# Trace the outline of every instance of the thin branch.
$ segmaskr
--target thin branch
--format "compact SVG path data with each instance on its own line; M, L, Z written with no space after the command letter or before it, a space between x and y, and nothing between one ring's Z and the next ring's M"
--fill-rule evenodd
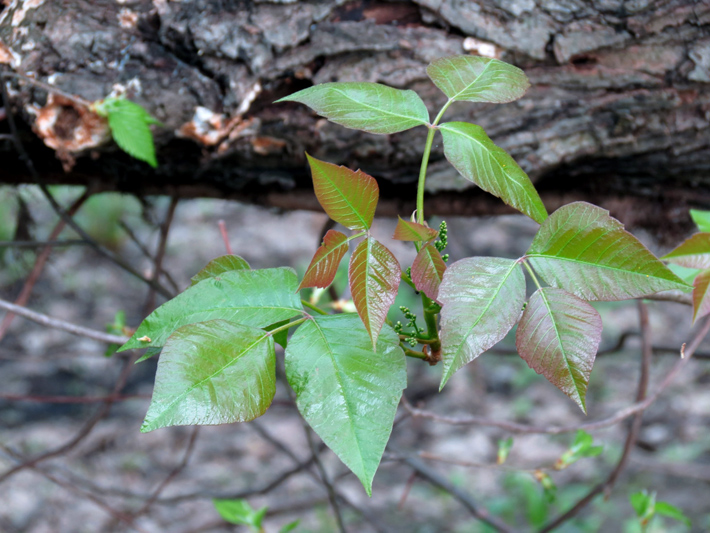
M110 260L127 272L150 286L167 298L173 297L172 293L158 283L148 279L117 255L99 244L88 235L58 203L51 193L42 179L24 148L13 115L10 111L10 101L5 82L8 73L0 70L0 90L5 108L8 109L7 119L13 139L13 143L20 158L25 164L30 175L54 210L66 224L70 227L97 252Z
M44 326L65 331L80 336L110 344L124 344L128 341L128 337L110 334L76 325L42 314L0 299L0 308L18 315Z
M227 254L234 255L231 247L230 241L227 230L225 220L219 220L218 225L225 247Z
M505 532L512 532L513 530L506 524L483 508L466 492L452 484L449 480L427 465L417 457L394 451L399 460L409 466L423 479L449 493L456 499L477 519L493 527L496 531Z
M36 472L52 482L74 493L91 501L114 518L124 523L131 528L140 532L145 533L145 531L136 525L130 517L124 513L113 508L90 492L85 491L72 484L58 478L36 464L32 464L27 467ZM0 443L0 449L17 461L27 461L22 455L4 444Z
M154 269L150 278L153 283L158 283L162 268L162 265L166 250L169 230L172 223L177 205L179 201L178 197L173 196L170 203L163 223L160 227L160 236L157 250L154 261ZM146 315L150 313L155 307L155 301L156 293L155 288L151 285L146 304Z
M155 259L147 248L140 240L135 233L124 220L119 220L118 224L122 228L129 238L138 248L145 257L150 261L154 263ZM170 274L170 273L163 269L161 269L161 273L170 284L173 289L176 293L180 290L177 283Z
M45 246L37 256L32 269L20 293L15 300L15 305L20 306L25 306L28 302L34 287L39 278L50 255L52 250L51 246ZM15 316L14 312L8 312L5 316L0 324L0 341L3 339L10 327ZM73 216L91 195L86 191L76 199L70 207L67 212L69 216ZM60 219L53 229L49 237L49 241L52 241L58 237L64 229L66 225L64 221Z
M110 410L113 400L108 400L99 409L84 425L77 433L74 437L64 444L26 461L8 470L0 476L0 484L13 475L27 468L31 468L43 461L63 454L69 451L75 447L87 437L100 420L104 418ZM133 355L130 359L123 361L124 366L116 382L112 391L112 396L120 393L126 382L137 356Z
M87 245L88 243L82 240L55 240L51 241L0 241L0 248L6 247L11 248L31 248L54 247L59 247L81 245Z
M610 492L616 480L625 466L631 449L637 438L640 429L643 410L641 408L636 416L627 435L622 454L614 469L606 479L594 487L583 497L579 500L567 511L543 527L538 533L546 533L553 530L574 516L592 501L597 495ZM637 393L637 400L642 400L646 394L651 356L651 341L647 310L643 303L639 302L642 336L642 366ZM689 347L685 350L681 349L682 359L675 365L662 384L669 383L678 370L688 362L699 345L710 330L710 318L709 316L704 325L693 339ZM646 401L653 398L649 396ZM655 396L659 395L657 390Z
M103 396L47 396L25 395L0 394L0 399L9 401L47 403L62 404L84 404L123 401L135 399L151 399L152 396L148 394L117 395Z
M133 519L135 519L146 513L159 497L162 492L169 483L186 467L193 452L194 448L199 432L200 426L195 426L190 436L185 452L181 461L158 486L145 503L137 512L133 514Z

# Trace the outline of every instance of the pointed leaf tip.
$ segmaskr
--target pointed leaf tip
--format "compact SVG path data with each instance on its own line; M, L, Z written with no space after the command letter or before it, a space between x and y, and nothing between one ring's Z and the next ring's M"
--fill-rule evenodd
M601 318L596 310L586 302L570 293L558 288L545 287L536 291L530 299L522 317L516 333L516 345L520 355L534 371L542 375L574 401L586 413L585 398L588 384L598 347L601 340L602 324Z
M375 179L362 171L353 171L343 166L339 166L316 159L306 154L311 169L315 193L319 202L330 218L348 228L354 230L365 230L369 229L374 218L375 210L379 197L379 188Z
M307 287L317 287L324 288L329 286L333 281L341 261L345 254L347 253L349 240L346 235L335 230L329 230L324 236L322 245L317 250L298 288L298 291Z
M357 316L353 314L317 316L307 321L293 334L285 353L286 376L297 397L297 407L304 418L324 442L358 478L370 496L372 491L372 482L391 432L397 407L406 384L406 366L404 354L399 346L399 338L388 325L383 328L373 352L370 337Z
M475 257L461 260L449 266L444 275L439 290L438 300L443 304L441 315L441 329L443 372L440 391L456 371L502 340L519 319L525 299L525 279L520 265L514 260L490 257Z
M677 289L687 291L691 288L671 271L604 209L585 202L574 202L558 209L541 225L526 255L527 261L548 284L563 289L585 300L615 301L646 296L662 291Z
M419 241L426 242L434 239L438 236L438 231L425 225L420 224L413 222L404 220L399 216L393 237L393 239L403 241Z
M350 288L354 303L360 317L372 340L372 346L376 345L378 335L386 319L387 314L396 297L401 276L401 271L399 263L392 253L384 245L369 237L359 243L351 257L349 268L349 276Z
M523 96L530 85L525 73L519 68L497 59L467 55L460 55L441 58L434 61L427 67L427 74L439 89L449 98L458 101L504 103L511 102Z
M358 82L342 82L338 83L326 83L305 89L277 101L277 102L294 101L307 105L317 113L333 122L346 127L377 134L389 134L428 124L429 120L428 111L423 101L414 91L397 89L376 83Z
M542 223L548 216L544 205L536 189L527 175L507 152L494 144L481 127L477 125L463 122L451 122L440 125L440 129L443 137L445 156L461 175L537 222Z
M411 278L417 290L424 293L430 299L436 301L438 298L440 284L446 269L446 265L438 249L434 246L430 244L421 249L417 255L412 265L411 274Z
M660 259L688 268L703 269L710 269L710 233L696 233L686 240L673 250Z

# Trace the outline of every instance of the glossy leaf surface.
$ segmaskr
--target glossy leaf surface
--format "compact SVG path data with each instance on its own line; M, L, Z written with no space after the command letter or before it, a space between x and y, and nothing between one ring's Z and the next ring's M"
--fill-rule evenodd
M547 217L547 212L538 193L527 175L507 152L494 144L480 126L462 122L451 122L440 125L440 129L443 137L445 156L463 177L473 182L482 189L492 194L537 222L542 223Z
M424 293L427 297L433 300L437 300L440 286L446 267L439 250L434 246L430 244L421 249L417 255L412 265L411 274L411 278L417 290Z
M328 286L332 283L342 259L348 250L348 240L347 236L340 232L333 230L329 230L324 237L323 242L316 252L298 288L299 291L304 288L309 287L317 287L324 288Z
M274 341L268 333L260 329L220 320L211 320L181 327L172 334L166 343L159 361L152 400L141 431L145 432L168 426L181 425L211 425L251 420L263 414L271 403L275 392L275 360Z
M704 210L700 210L690 209L690 214L693 220L697 226L700 232L710 232L710 211Z
M317 316L303 324L292 336L285 354L286 375L297 396L297 405L301 414L323 441L360 480L369 495L372 487L372 481L389 438L398 404L406 384L406 366L404 353L399 346L399 338L389 326L383 327L374 352L368 333L356 315L352 314Z
M306 154L311 169L315 193L319 202L330 218L348 228L354 230L367 230L371 226L379 196L379 188L375 179L360 170L353 171L343 166L339 166L316 159Z
M403 241L421 241L426 242L436 238L438 235L438 231L425 225L414 222L404 220L400 217L394 232L393 239Z
M527 254L528 261L546 282L552 286L564 289L586 300L597 300L614 301L647 296L660 291L678 289L687 291L690 287L674 274L632 235L626 231L619 221L609 216L608 211L584 202L576 202L562 207L553 213L542 225L535 237Z
M710 233L696 233L686 240L673 250L661 258L662 259L687 268L705 269L710 268Z
M697 275L693 283L694 289L692 294L694 311L693 318L693 322L697 321L698 319L710 314L710 270L705 270Z
M298 281L293 270L286 268L257 270L242 270L226 272L215 278L208 278L189 288L157 309L145 319L131 338L120 350L153 346L162 346L170 335L178 328L184 325L216 319L222 319L259 328L268 326L277 322L291 318L300 313L303 309L299 296L296 292Z
M385 321L389 309L394 302L398 290L401 274L400 265L392 253L383 245L374 239L367 238L359 243L352 255L349 266L349 279L351 294L356 308L372 340L372 346L376 345L378 335Z
M321 84L299 91L276 102L295 101L307 105L317 113L335 123L350 128L377 134L389 134L428 124L429 120L428 111L423 101L414 91L397 89L376 83L358 82L342 82Z
M474 257L461 260L449 266L445 273L440 287L438 300L443 304L441 325L442 357L444 369L440 388L442 388L451 376L460 368L474 359L500 341L512 328L520 318L525 300L525 279L520 265L515 261L507 259L490 257Z
M595 309L585 301L562 289L546 287L536 291L527 304L516 333L516 345L520 355L534 371L542 375L579 405L586 414L585 400L587 388L598 346L601 340L602 324L601 318Z
M211 261L201 270L197 274L191 278L191 286L196 284L205 279L217 277L218 276L225 272L236 270L249 270L250 268L249 264L242 258L236 255L223 255Z
M450 99L459 101L504 103L513 101L522 97L530 85L526 76L522 70L512 65L496 59L469 55L459 55L436 60L427 67L427 74L439 89Z

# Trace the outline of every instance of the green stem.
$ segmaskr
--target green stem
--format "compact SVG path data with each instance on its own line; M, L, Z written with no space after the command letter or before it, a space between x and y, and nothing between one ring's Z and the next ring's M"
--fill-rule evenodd
M288 329L297 325L307 320L308 318L309 317L304 317L299 319L279 327L272 330L267 333L271 336L272 336L281 331Z
M328 313L307 301L308 300L301 299L301 303L306 307L322 315L327 315Z
M418 337L414 334L410 335L403 334L399 334L400 340L405 341L413 337L414 337L419 344L420 344L430 345L440 341L437 339L430 339L422 337Z
M416 287L409 277L407 276L405 272L401 272L401 279L406 283L413 289L416 291Z
M538 280L533 270L526 260L522 260L523 265L524 265L534 282L538 289L540 289L541 285Z
M432 351L437 353L441 348L441 344L438 333L437 314L429 311L429 309L434 302L423 293L421 293L425 322L427 326L427 336L432 342L429 343Z
M411 357L421 359L427 359L427 355L422 352L415 351L405 347L403 347L405 355L409 357Z
M432 145L437 125L445 112L454 100L449 100L442 108L429 128L421 164L418 182L417 197L417 221L420 225L424 223L424 198L426 175Z

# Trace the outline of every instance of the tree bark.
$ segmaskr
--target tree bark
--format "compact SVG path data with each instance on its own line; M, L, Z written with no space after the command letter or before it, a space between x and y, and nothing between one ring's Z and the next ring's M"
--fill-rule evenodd
M92 101L124 91L165 124L155 132L160 166L156 171L120 152L95 123L87 130L86 118L71 101L53 95L47 109L49 91L21 80L11 80L12 111L23 125L22 140L46 183L86 184L96 189L137 193L236 198L284 208L317 209L303 153L365 171L379 179L382 199L380 214L406 214L413 209L417 175L426 132L422 127L389 136L367 134L330 124L296 103L273 104L276 99L313 84L334 81L370 81L418 91L433 114L446 100L425 75L428 62L447 55L470 53L494 56L524 68L533 86L522 100L506 105L454 104L445 119L476 122L529 173L550 210L571 200L586 199L607 207L626 224L672 231L688 229L687 207L710 208L710 2L688 0L415 0L411 1L343 0L185 0L178 2L163 0L13 0L0 14L0 61L7 69L44 82L68 94ZM444 158L439 137L432 154L428 182L427 214L485 215L512 212L498 200L483 193L457 174ZM24 183L32 181L8 140L0 140L0 183Z

